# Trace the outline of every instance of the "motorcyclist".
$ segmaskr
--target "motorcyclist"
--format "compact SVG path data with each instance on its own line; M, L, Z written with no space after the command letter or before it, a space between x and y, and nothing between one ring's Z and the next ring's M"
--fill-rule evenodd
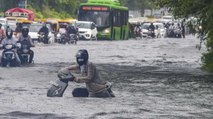
M0 43L1 45L1 41L4 39L5 35L5 32L2 28L2 24L0 22Z
M174 30L175 32L175 27L173 21L169 27L169 36L171 37L175 37L175 33Z
M70 25L68 25L66 29L67 35L69 38L70 34L75 34L75 39L77 42L78 38L78 28L76 27L72 24Z
M5 46L8 45L13 45L14 49L13 50L15 54L16 60L17 67L18 65L19 67L21 63L17 53L17 49L16 51L17 46L16 41L13 37L13 30L9 28L7 28L6 31L6 39L5 37L2 41L3 49L5 49Z
M18 23L20 22L16 23L15 36L17 38L19 38L20 34L21 36L21 31L23 26L22 23Z
M47 27L47 24L45 22L42 27L39 31L38 34L44 33L43 34L45 35L44 39L45 37L44 43L47 44L48 44L48 40L49 30Z
M154 30L155 32L155 27L153 23L151 22L148 28L149 31L151 31L151 36L154 37L155 37L155 33Z
M34 42L33 44L31 37L27 34L29 33L29 29L27 28L23 28L22 30L22 34L19 38L18 41L19 43L20 41L21 45L23 40L27 40L28 41L27 45L28 43L29 47L35 47ZM28 54L30 54L29 63L32 63L34 55L34 53L30 48ZM23 54L23 53L22 49L19 49L18 52L19 57L21 60L21 54Z
M89 93L89 97L97 97L101 98L111 97L115 97L112 91L111 92L111 87L110 83L105 81L101 80L98 74L98 70L96 68L94 64L88 61L89 57L87 50L83 49L77 51L76 58L77 64L71 66L61 70L58 72L58 76L60 79L60 80L65 82L72 81L79 83L86 83L86 88ZM66 78L66 76L71 72L73 73L76 72L75 78L73 80L69 79ZM73 96L75 96L78 91L78 88L75 88L73 92Z
M141 31L142 31L140 23L137 23L134 29L134 33L136 37L141 37Z

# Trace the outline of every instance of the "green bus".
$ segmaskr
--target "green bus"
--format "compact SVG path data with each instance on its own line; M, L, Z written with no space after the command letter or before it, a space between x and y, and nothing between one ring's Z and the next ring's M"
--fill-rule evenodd
M88 2L86 3L81 3L80 6L78 16L78 20L81 21L90 21L94 22L97 26L98 33L97 37L98 39L109 40L124 40L128 39L129 28L128 25L129 14L128 9L127 7L121 6L119 0L88 0Z

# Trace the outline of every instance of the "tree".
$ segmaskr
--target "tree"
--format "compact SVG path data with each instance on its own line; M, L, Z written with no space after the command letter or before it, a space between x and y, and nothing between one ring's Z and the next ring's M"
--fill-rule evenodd
M204 68L209 71L213 72L213 21L213 1L211 0L155 0L156 4L162 7L165 6L170 8L170 9L176 17L187 18L194 16L193 17L197 18L197 20L196 25L201 26L202 29L199 29L199 31L197 31L200 35L201 36L206 36L207 46L208 52L202 55L204 56L202 56L203 68Z
M144 10L147 9L151 9L152 10L155 6L153 5L155 5L153 1L154 0L120 0L121 4L128 7L130 10L140 10L143 16L144 12Z
M37 18L51 18L49 17L62 18L75 17L75 12L78 7L80 3L81 2L86 0L77 0L79 1L73 0L28 0L28 3L27 8L34 11L35 13ZM0 0L0 12L2 11L4 12L9 9L16 7L18 7L18 4L19 0Z

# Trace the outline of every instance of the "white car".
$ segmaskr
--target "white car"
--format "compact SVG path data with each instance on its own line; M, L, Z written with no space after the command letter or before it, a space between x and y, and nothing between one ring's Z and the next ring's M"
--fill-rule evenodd
M156 22L152 24L156 27L154 28L158 28L156 30L158 36L156 37L165 37L166 35L166 30L163 23L157 22Z
M157 38L164 37L165 37L166 31L165 27L164 27L163 23L157 22L153 23L153 24L155 27L155 31L154 31ZM148 35L148 31L149 33L148 29L151 23L147 22L148 23L143 23L142 28L142 35L143 37L147 37Z
M93 40L97 40L97 33L98 33L95 23L87 21L76 21L75 24L76 27L78 28L80 39Z
M7 24L7 22L6 18L0 18L0 23L3 24Z
M173 16L163 16L160 20L160 22L164 23L173 22L174 19Z

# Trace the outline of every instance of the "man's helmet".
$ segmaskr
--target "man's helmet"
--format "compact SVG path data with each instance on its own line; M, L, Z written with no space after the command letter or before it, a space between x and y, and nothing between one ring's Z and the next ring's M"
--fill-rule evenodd
M8 39L11 39L13 35L13 30L9 28L6 30L6 35Z
M28 28L24 28L23 27L22 32L23 37L28 37L29 29Z
M82 50L78 50L78 52L76 54L76 60L77 62L80 66L86 64L88 60L89 56L87 50L85 49L80 49Z

